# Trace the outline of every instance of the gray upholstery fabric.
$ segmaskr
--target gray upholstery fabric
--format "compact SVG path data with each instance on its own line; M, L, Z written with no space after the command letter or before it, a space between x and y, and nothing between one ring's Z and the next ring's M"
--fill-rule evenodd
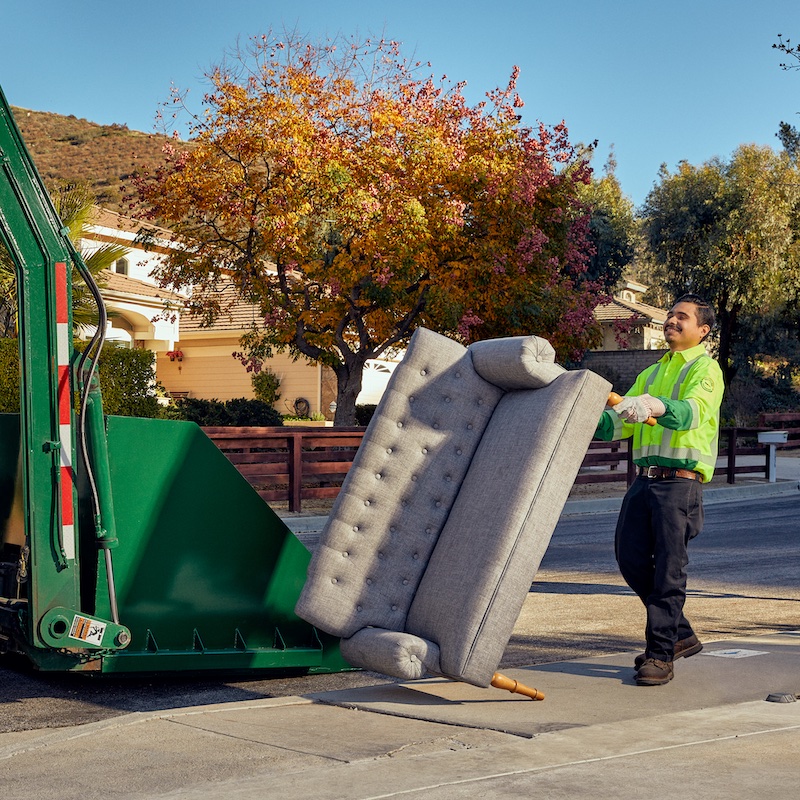
M442 674L480 685L488 685L500 661L525 598L557 522L604 407L610 386L604 379L587 371L567 372L542 390L510 392L501 400L484 435L414 599L405 630L439 643Z
M475 369L480 376L504 390L533 389L542 388L565 372L564 368L554 363L555 351L548 341L539 337L529 336L487 340L474 343L469 348Z
M402 631L411 601L485 428L503 392L475 374L467 349L454 341L421 328L413 336L403 361L396 367L332 509L309 568L308 577L295 611L310 623L337 636L349 637L362 628L370 626Z
M328 520L309 567L308 578L296 608L299 617L342 639L342 652L352 664L410 680L428 671L484 686L491 681L612 387L605 380L587 371L568 372L554 364L552 347L544 340L531 336L481 342L467 348L422 328L415 333L405 357L392 376Z
M365 628L358 631L350 638L341 640L341 653L347 661L363 668L408 680L420 679L427 674L441 674L439 647L434 643L406 633L376 628Z

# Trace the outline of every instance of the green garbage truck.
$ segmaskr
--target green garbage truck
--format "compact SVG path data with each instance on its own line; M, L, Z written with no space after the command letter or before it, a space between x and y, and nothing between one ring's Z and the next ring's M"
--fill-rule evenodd
M196 425L180 421L107 416L103 411L96 366L107 324L101 295L58 217L22 139L4 94L0 91L0 236L16 269L20 380L20 413L0 415L0 653L21 653L39 670L121 674L211 670L228 672L273 671L310 673L346 670L337 642L298 618L293 610L305 580L309 552ZM99 317L95 335L81 353L74 348L71 313L71 273L77 269L95 296Z

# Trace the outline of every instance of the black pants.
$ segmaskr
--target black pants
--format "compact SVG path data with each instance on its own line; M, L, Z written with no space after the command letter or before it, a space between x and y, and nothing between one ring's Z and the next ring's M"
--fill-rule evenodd
M683 478L653 479L639 476L630 487L623 501L615 533L615 553L622 576L647 609L646 652L648 657L672 662L675 642L692 635L692 627L683 613L686 594L686 567L688 563L687 545L701 530L703 525L702 484L698 481Z

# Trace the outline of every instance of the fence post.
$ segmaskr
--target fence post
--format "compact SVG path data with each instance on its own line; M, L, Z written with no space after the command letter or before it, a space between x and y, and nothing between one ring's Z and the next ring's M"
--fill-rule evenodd
M290 512L299 512L301 508L302 470L302 434L294 433L289 434L287 443L289 451L288 467L289 477L289 491L288 504Z

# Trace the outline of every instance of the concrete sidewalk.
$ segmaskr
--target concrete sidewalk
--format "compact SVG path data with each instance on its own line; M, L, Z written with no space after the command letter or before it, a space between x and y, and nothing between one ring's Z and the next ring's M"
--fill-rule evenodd
M653 787L681 785L683 793L702 798L795 798L800 765L800 631L707 643L702 654L677 662L675 679L664 687L638 687L633 683L633 652L508 670L508 675L543 690L547 699L538 703L504 691L433 679L277 699L126 715L104 722L70 728L0 735L0 783L4 800L60 800L105 798L222 798L229 800L424 797L430 800L485 797L514 798L522 796L632 800Z

